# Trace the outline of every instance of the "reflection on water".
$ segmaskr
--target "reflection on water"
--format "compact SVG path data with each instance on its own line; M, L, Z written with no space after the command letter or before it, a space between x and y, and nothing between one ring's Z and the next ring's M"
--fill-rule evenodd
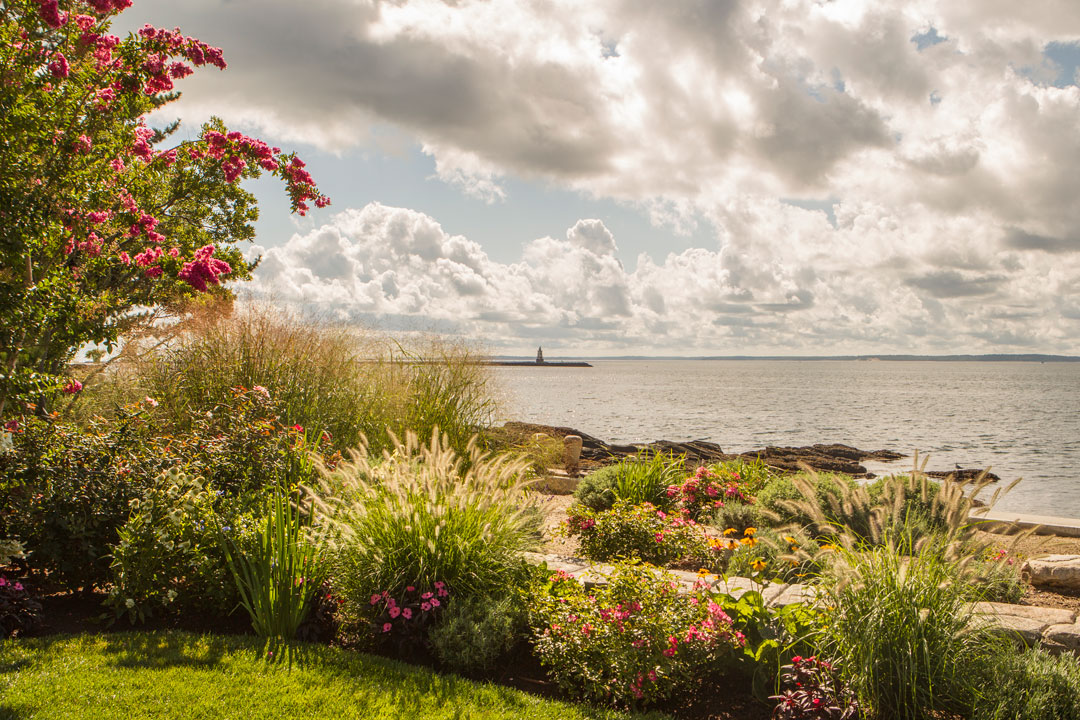
M502 418L571 426L612 442L701 439L717 442L727 451L741 451L769 445L802 445L837 442L863 448L929 453L929 469L991 466L1004 481L1026 478L998 507L1040 513L1080 517L1080 363L1043 363L798 361L596 360L593 368L493 368L506 400ZM908 461L871 469L908 469Z

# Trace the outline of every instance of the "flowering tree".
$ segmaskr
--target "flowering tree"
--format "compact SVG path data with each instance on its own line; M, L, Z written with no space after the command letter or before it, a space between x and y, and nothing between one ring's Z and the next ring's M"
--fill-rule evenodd
M195 139L168 143L178 125L155 130L146 125L146 115L178 97L173 84L200 66L226 67L221 51L177 31L147 27L123 39L108 33L112 17L129 6L132 0L0 0L0 412L12 398L42 397L64 386L64 369L80 346L92 341L112 347L139 309L159 306L204 292L227 293L220 282L248 278L254 266L243 259L235 243L253 238L257 208L254 197L238 183L267 171L284 180L294 213L328 205L299 158L211 121Z

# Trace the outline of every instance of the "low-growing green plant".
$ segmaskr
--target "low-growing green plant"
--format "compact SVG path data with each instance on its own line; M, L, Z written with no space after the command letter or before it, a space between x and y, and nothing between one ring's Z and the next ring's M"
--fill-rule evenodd
M576 500L586 506L596 511L609 510L619 499L635 504L646 502L664 509L672 507L677 500L667 492L670 486L682 480L685 475L685 457L668 453L642 451L636 456L596 470L583 478L575 492Z
M429 639L436 658L451 671L471 676L490 675L498 665L527 633L527 616L521 599L515 593L493 598L469 598L453 601L429 634Z
M1011 648L999 657L998 661L984 678L989 697L977 705L970 717L974 720L1080 720L1080 666L1075 657L1067 653L1055 657L1042 649L1015 650Z
M844 677L855 692L864 716L869 720L934 718L951 712L967 718L985 696L981 672L996 663L1004 651L1004 642L987 623L974 620L959 566L942 558L935 548L926 546L917 551L906 541L899 548L890 542L862 550L841 548L832 573L824 578L825 602L830 609L817 637L822 656L839 659Z
M225 557L236 584L241 604L250 616L254 630L261 637L291 642L311 609L313 596L323 581L322 546L320 539L310 537L301 511L294 508L282 491L275 491L272 496L268 514L256 525L246 549L240 546L228 532L221 532Z
M743 539L736 544L729 541L731 547L725 558L724 571L728 576L759 577L779 580L785 582L805 582L823 572L831 555L830 548L820 548L813 538L795 525L785 529L763 528L759 530L752 527L742 530ZM738 531L732 533L729 537L738 537Z
M734 626L731 618L709 593L699 589L692 599L678 595L675 579L639 566L618 565L607 584L588 591L571 577L559 572L535 592L531 601L536 653L560 687L578 697L631 704L654 702L691 688L705 676L734 662L746 640Z
M714 509L708 521L711 526L721 529L734 528L740 535L749 527L762 528L766 519L756 504L737 501L725 501L723 505Z
M709 552L703 528L684 514L676 512L666 512L648 503L634 504L626 500L618 500L611 510L597 512L581 505L574 505L569 510L565 528L569 536L578 536L580 553L588 559L601 562L617 559L636 559L662 566L677 561L709 557Z
M318 487L310 495L320 517L333 533L335 586L344 601L343 614L353 622L364 624L372 594L388 591L395 596L407 586L432 587L435 582L444 582L460 597L491 595L501 588L512 586L523 570L522 551L534 549L539 542L541 521L535 499L527 494L527 465L518 458L489 455L471 443L467 457L458 456L437 433L426 446L412 434L378 459L362 451L324 475Z
M591 472L581 479L574 492L575 500L582 505L596 511L610 510L617 500L614 489L621 469L620 464L604 466Z
M448 606L450 593L444 582L436 580L433 585L409 586L393 591L387 590L372 594L370 599L369 626L375 637L395 646L400 654L404 656L427 644L429 633Z
M792 475L782 475L771 477L755 495L756 503L761 510L773 514L769 518L774 525L784 525L792 523L803 525L808 525L814 522L814 515L799 504L809 495L817 506L826 508L830 507L830 498L841 497L845 489L852 489L857 486L853 479L844 475L803 471Z
M780 682L785 689L782 694L769 698L777 703L772 716L775 720L852 720L858 716L858 704L851 689L845 685L837 672L834 664L814 657L794 656L790 664L781 667Z
M1002 553L988 553L981 558L977 558L966 568L970 582L968 586L972 599L1017 604L1023 598L1025 590L1018 565L1003 550Z

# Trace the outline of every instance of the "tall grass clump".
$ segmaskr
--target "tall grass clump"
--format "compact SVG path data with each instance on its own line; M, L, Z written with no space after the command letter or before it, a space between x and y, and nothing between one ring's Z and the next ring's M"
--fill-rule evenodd
M593 510L602 511L611 509L617 501L624 500L633 505L649 502L658 507L666 508L674 504L667 491L669 486L679 482L686 477L685 456L670 453L642 451L635 456L597 470L583 478L575 492L575 497L579 502Z
M453 597L485 597L513 584L524 568L520 552L534 549L540 540L540 514L531 497L526 494L526 462L510 456L492 456L481 451L473 441L463 456L449 447L447 439L437 434L425 445L412 433L377 457L363 450L328 472L311 495L316 510L333 535L335 588L345 602L345 615L355 622L365 617L373 594L398 591L410 586L429 588L444 582Z
M992 667L1008 649L1007 642L995 635L987 623L974 618L964 588L962 567L945 559L929 543L917 549L903 541L897 546L889 539L885 544L862 550L841 548L831 576L823 583L825 603L829 610L818 637L820 655L842 661L840 665L868 720L918 719L944 717L951 713L967 718L984 696L983 672Z
M308 533L308 524L299 508L294 508L285 494L279 491L273 494L268 512L254 533L250 547L242 548L223 531L222 538L226 559L237 586L241 604L250 616L254 631L261 637L291 642L311 610L313 596L323 580L322 543Z
M320 322L265 305L253 305L232 313L214 313L192 320L166 344L133 357L118 372L141 395L153 397L176 430L187 431L194 417L212 411L236 388L265 387L282 423L328 434L334 449L358 447L363 441L376 450L392 445L391 436L413 430L427 438L436 426L449 436L455 447L463 451L470 437L492 421L494 408L485 370L466 348L430 339L410 347L376 332Z

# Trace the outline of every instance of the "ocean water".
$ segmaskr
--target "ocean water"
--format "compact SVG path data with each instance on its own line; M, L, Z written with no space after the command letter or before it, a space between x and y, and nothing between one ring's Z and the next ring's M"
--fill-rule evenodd
M1003 509L1080 518L1080 363L827 361L594 360L594 368L494 367L503 402L500 419L569 426L613 443L700 439L718 442L726 452L740 452L770 445L802 446L817 443L841 443L868 450L886 449L929 456L928 470L948 470L954 467L990 467L1005 483L1022 476L1023 480L996 507ZM911 459L885 464L868 463L867 468L880 474L910 470Z

